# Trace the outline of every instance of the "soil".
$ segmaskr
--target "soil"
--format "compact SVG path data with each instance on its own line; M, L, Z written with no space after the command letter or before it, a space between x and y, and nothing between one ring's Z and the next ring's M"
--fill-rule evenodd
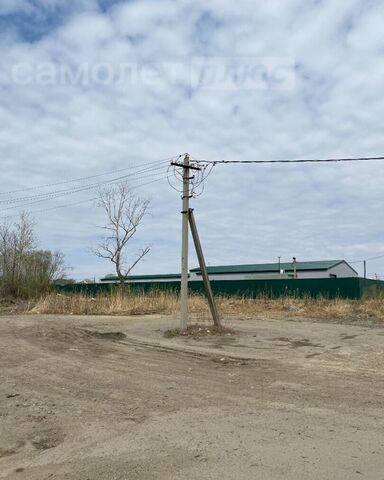
M9 315L0 318L0 478L27 480L78 480L245 479L346 480L357 479L384 480L384 328L368 326L351 326L305 321L264 320L231 322L236 335L164 338L164 331L178 327L174 319L160 316L134 317L81 317L69 316Z

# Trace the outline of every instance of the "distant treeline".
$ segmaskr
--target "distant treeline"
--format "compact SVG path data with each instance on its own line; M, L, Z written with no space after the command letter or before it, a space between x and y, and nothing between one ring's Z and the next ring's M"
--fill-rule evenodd
M37 243L34 231L34 223L27 215L22 214L19 219L13 222L6 220L0 227L0 293L2 297L23 298L29 298L37 296L48 291L52 288L54 281L64 275L64 258L62 253L57 251L42 250L37 247Z

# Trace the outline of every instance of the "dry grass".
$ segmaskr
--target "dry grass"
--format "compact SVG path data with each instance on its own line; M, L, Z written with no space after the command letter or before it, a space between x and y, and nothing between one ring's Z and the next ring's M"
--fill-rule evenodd
M36 305L31 311L32 313L53 314L96 315L139 315L156 313L163 314L172 314L178 309L178 301L177 296L171 293L167 292L156 291L146 294L133 293L133 294L116 291L115 293L93 297L88 295L76 294L67 295L59 294L50 294L40 299Z
M220 303L221 310L233 314L237 314L242 317L263 318L273 317L274 318L295 318L302 317L314 319L334 320L345 321L368 320L380 322L384 322L384 296L359 300L341 299L309 298L311 297L301 298L283 297L272 299L265 296L254 299L245 298L223 299Z
M6 315L23 314L29 312L34 304L34 302L26 300L20 299L16 300L11 298L5 298L0 300L0 316Z
M384 296L359 300L335 299L330 300L322 298L317 299L284 297L273 299L264 296L254 299L239 297L226 298L221 296L217 299L219 311L224 318L235 318L239 319L256 318L293 318L304 317L314 319L321 319L347 321L368 320L379 322L384 322ZM73 295L51 294L41 298L31 312L44 314L107 315L177 314L179 310L179 302L178 297L174 292L155 291L147 293L126 293L118 292L108 295L100 295L94 298L81 294ZM200 295L192 295L189 300L189 307L192 318L197 324L209 320L209 312L205 298Z

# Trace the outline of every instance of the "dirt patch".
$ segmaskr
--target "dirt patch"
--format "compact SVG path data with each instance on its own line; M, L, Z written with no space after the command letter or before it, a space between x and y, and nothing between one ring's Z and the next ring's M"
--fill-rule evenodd
M106 332L96 331L92 330L82 329L82 333L83 332L88 336L100 339L110 340L119 341L117 340L122 340L126 338L125 334L121 332Z
M324 346L319 344L314 343L308 339L304 338L305 339L292 339L285 337L280 337L271 339L272 341L283 342L289 344L292 348L309 347L320 348L324 348Z
M26 443L24 440L17 441L17 442L11 446L3 448L0 448L0 458L2 457L6 457L10 456L15 455L18 453L25 447Z
M312 342L308 339L299 339L297 340L293 340L290 342L292 347L292 348L309 347L319 348L323 348L325 346L318 344L316 344Z
M54 432L44 432L33 438L30 443L38 450L48 450L56 447L61 444L64 440L63 436Z
M342 340L346 340L353 339L357 337L357 335L346 335L348 334L342 336L342 338L341 336Z
M305 359L306 358L311 358L321 355L320 353L314 353L310 354L306 355Z
M221 327L198 325L192 325L187 327L184 331L179 328L168 330L164 332L164 338L185 337L196 337L219 336L232 336L237 333L232 329L227 327Z

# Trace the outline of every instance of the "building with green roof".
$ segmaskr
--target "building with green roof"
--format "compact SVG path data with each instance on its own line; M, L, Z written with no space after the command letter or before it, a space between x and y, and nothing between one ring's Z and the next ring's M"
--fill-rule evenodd
M319 278L345 278L358 277L358 273L344 260L303 261L294 261L290 262L255 264L229 265L223 266L207 266L209 277L213 280L231 280L264 279L279 279L298 278L302 279ZM191 269L191 274L195 274L201 278L200 268Z
M293 261L291 262L256 264L249 264L218 266L207 266L208 273L211 280L249 280L288 279L293 278L304 279L327 278L349 278L358 277L358 273L344 260L308 261ZM127 277L127 283L169 282L180 282L181 277L180 274L157 274L153 275L132 275ZM190 269L189 281L202 281L201 273L199 268ZM108 275L100 280L103 283L116 283L119 279L114 275Z

